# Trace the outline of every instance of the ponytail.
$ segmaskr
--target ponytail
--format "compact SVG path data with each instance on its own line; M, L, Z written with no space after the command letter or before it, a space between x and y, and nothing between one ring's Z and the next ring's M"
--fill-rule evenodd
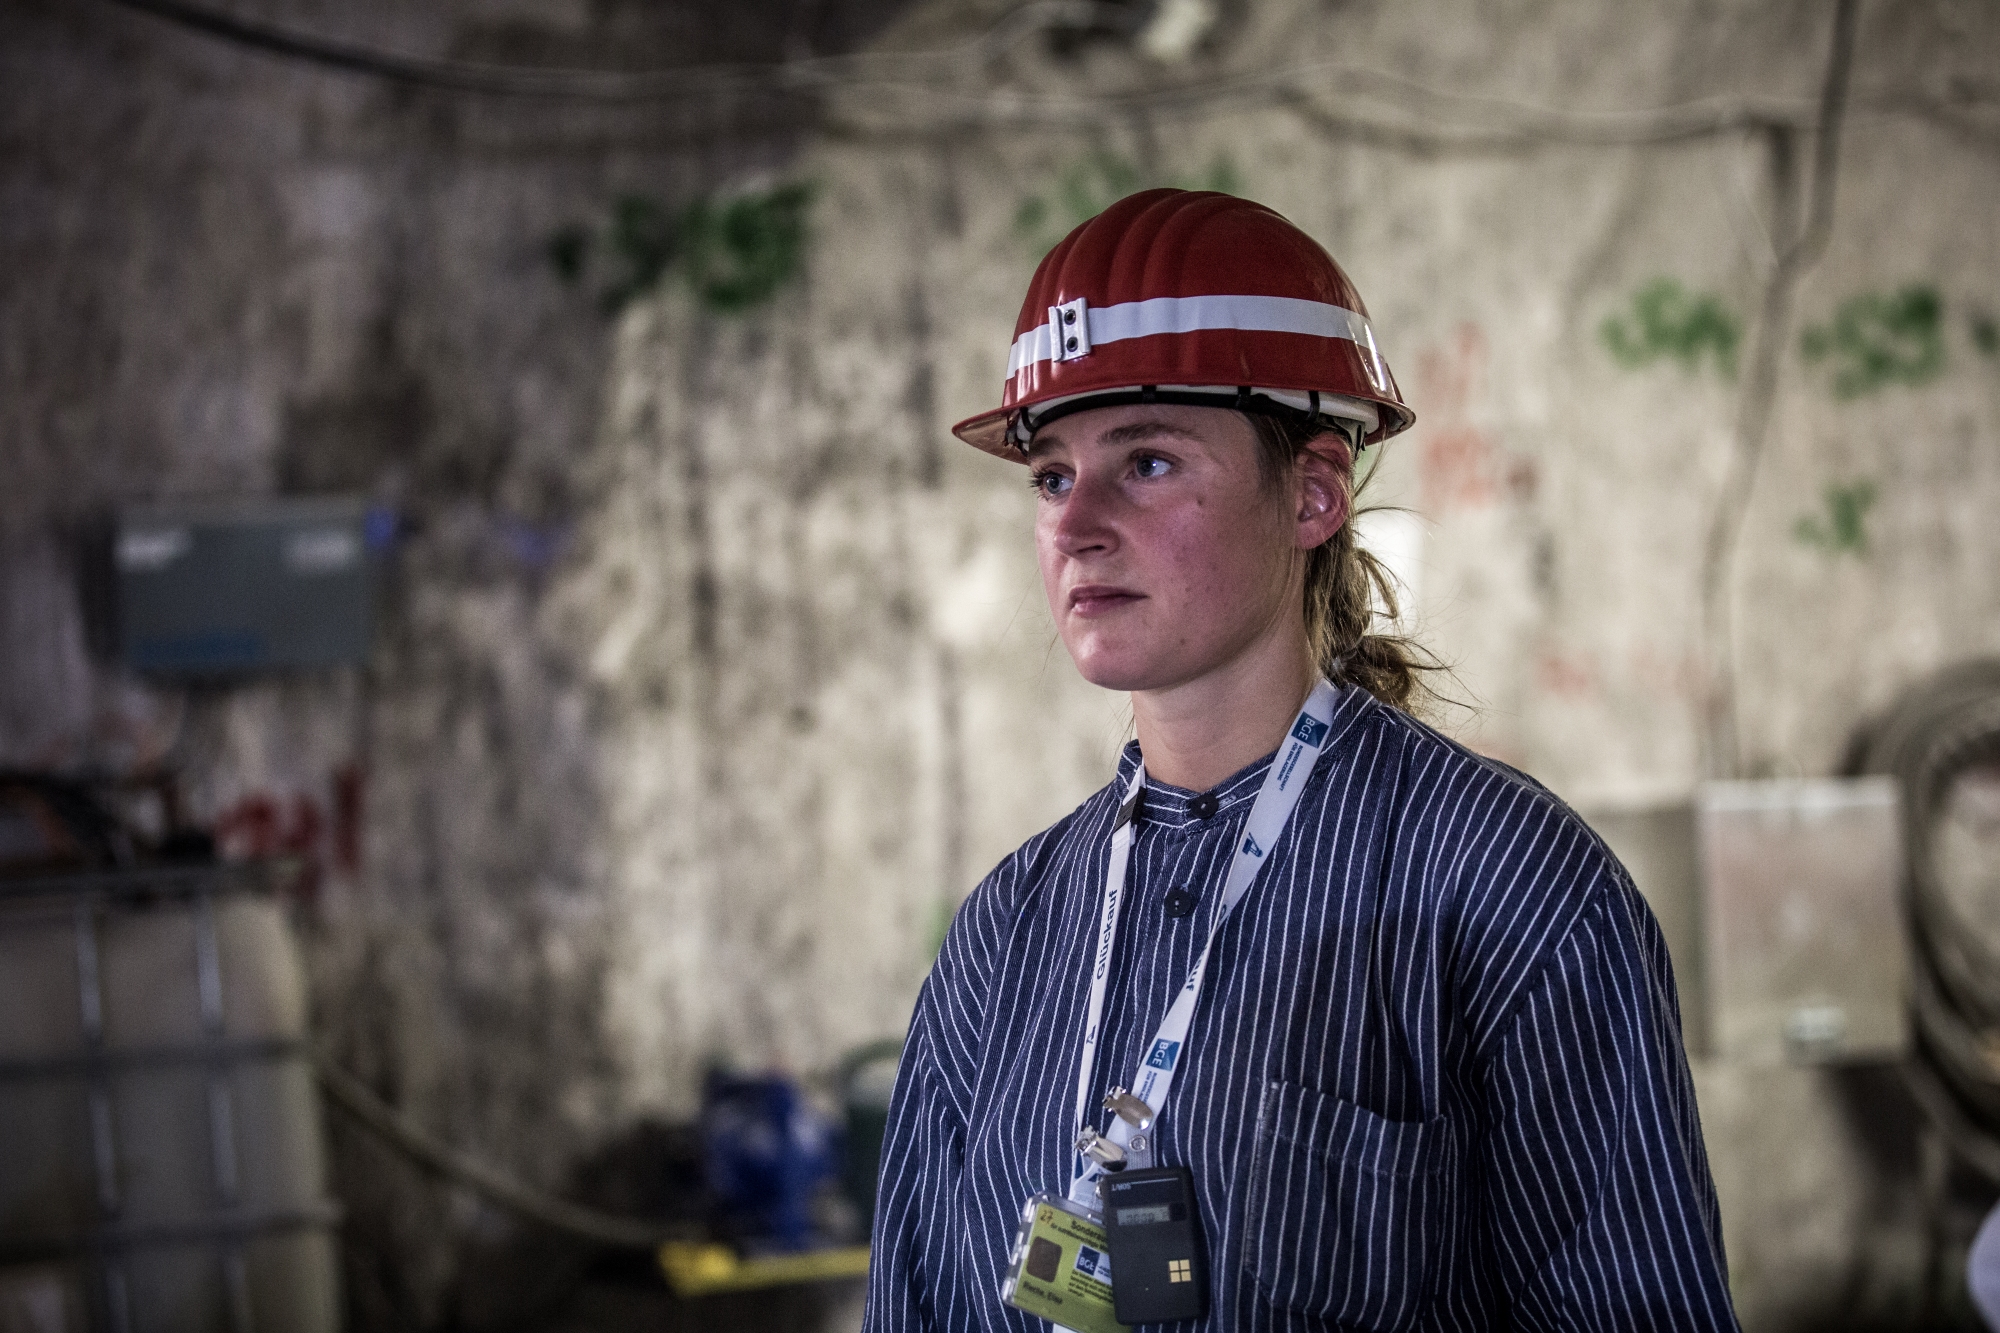
M1318 670L1335 684L1353 684L1388 706L1414 713L1437 698L1423 676L1443 668L1434 656L1404 635L1372 633L1378 603L1386 619L1394 621L1400 613L1394 580L1384 565L1354 540L1354 484L1352 451L1337 450L1339 482L1349 502L1349 518L1330 539L1307 553L1304 581L1304 609L1308 641ZM1327 432L1323 426L1260 413L1245 413L1258 439L1260 472L1268 483L1288 475L1307 445Z

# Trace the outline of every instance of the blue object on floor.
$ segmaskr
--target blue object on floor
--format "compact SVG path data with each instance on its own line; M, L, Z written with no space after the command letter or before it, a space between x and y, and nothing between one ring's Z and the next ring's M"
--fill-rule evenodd
M813 1199L824 1184L839 1173L840 1137L837 1127L807 1102L795 1084L782 1076L738 1077L711 1071L705 1082L702 1127L706 1173L724 1229L746 1242L789 1250L808 1248L814 1238Z
M2000 1330L2000 1206L1996 1206L1987 1216L1974 1239L1967 1261L1968 1290L1973 1302L1989 1329Z

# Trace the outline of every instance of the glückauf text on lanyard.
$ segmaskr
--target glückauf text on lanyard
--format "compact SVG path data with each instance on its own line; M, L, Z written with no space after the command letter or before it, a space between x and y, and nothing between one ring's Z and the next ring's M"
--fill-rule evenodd
M1167 1305L1135 1288L1152 1288L1150 1269L1158 1258L1169 1305L1190 1311L1202 1301L1201 1284L1187 1259L1173 1254L1192 1250L1192 1192L1185 1170L1154 1170L1154 1126L1187 1059L1187 1041L1215 940L1282 834L1329 735L1337 690L1323 679L1316 684L1271 763L1231 860L1209 935L1127 1088L1112 1088L1102 1106L1113 1115L1109 1130L1101 1134L1093 1127L1090 1100L1112 954L1126 892L1135 813L1146 775L1143 759L1131 777L1115 822L1095 949L1076 1092L1076 1157L1068 1193L1068 1210L1108 1224L1108 1268L1123 1276L1115 1284L1118 1321L1125 1323L1190 1317L1190 1313L1166 1313ZM1048 1195L1029 1202L1029 1216Z

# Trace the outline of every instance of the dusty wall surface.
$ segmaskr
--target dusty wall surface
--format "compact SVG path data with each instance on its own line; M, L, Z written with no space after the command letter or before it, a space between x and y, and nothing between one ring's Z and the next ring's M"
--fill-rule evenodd
M1410 625L1452 662L1472 708L1446 725L1588 807L1684 798L1702 773L1701 549L1726 471L1758 294L1796 204L1809 136L1726 132L1646 147L1479 141L1520 104L1596 113L1747 96L1809 121L1829 35L1823 6L1691 4L1646 12L1564 3L1504 16L1471 5L1237 4L1190 63L1161 70L1104 38L1049 59L1044 39L830 94L815 133L758 112L528 106L399 90L282 67L87 6L2 9L7 150L0 444L12 482L0 496L0 758L12 763L180 766L198 811L317 857L326 872L308 920L322 1026L343 1058L439 1133L543 1184L640 1117L686 1115L707 1062L820 1071L852 1044L899 1031L950 910L995 860L1104 782L1126 729L1123 705L1080 683L1053 639L1033 568L1025 474L951 441L947 425L994 400L1021 288L1046 243L1128 187L1216 182L1280 208L1328 246L1356 280L1420 424L1384 450L1370 494L1415 513L1373 528L1410 587ZM1989 74L2000 40L1990 9L1945 1L1865 6L1830 249L1801 285L1734 581L1744 772L1829 772L1861 718L1933 665L2000 648L2000 333L1999 176ZM376 659L353 674L196 691L152 687L92 658L73 553L102 506L160 497L355 489L405 515ZM753 309L720 311L673 275L607 322L592 288L554 275L547 240L635 190L670 203L795 179L816 186L800 272ZM463 1263L495 1221L355 1141L341 1156L364 1316L440 1321ZM586 60L622 34L618 8L493 6L457 27L408 16L370 38L491 58ZM872 39L889 53L957 46L1001 9L920 7ZM1311 105L1209 88L1216 78L1311 66ZM1755 1078L1703 1075L1722 1134L1759 1123ZM1804 1277L1750 1294L1774 1312L1842 1254L1840 1235L1788 1262ZM356 858L339 855L337 790L360 778ZM1110 97L1169 86L1179 98L1073 108L1080 89ZM778 55L730 29L704 57ZM1649 331L1643 293L1679 284ZM1718 1150L1745 1183L1758 1151Z

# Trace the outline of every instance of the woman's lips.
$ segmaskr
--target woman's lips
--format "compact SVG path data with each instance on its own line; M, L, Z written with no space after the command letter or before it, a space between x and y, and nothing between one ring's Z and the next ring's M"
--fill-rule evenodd
M1087 618L1107 614L1143 599L1143 595L1134 591L1109 585L1078 585L1070 591L1068 600L1071 613Z

